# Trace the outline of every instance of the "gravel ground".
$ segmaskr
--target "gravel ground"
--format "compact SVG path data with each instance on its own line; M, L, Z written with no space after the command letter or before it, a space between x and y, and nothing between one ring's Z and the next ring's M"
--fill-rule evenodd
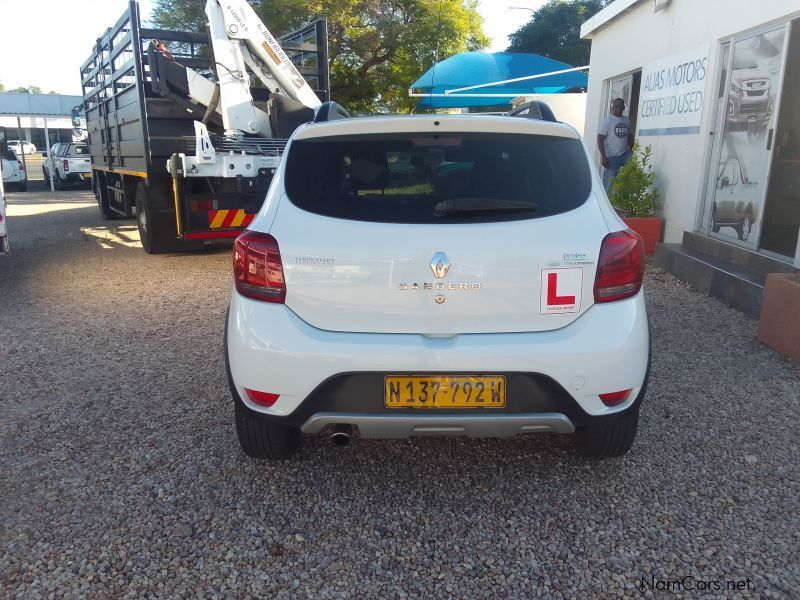
M109 229L86 192L10 194L10 222L13 256L0 259L0 597L157 597L388 598L485 598L654 596L644 585L693 576L695 582L736 580L750 586L747 597L797 597L800 589L800 491L797 456L800 369L756 341L756 322L697 293L655 268L648 268L646 285L653 330L653 360L650 390L642 410L640 433L629 456L596 464L573 456L568 438L550 435L504 440L427 439L401 442L361 441L336 449L325 439L308 439L295 459L277 465L249 460L238 449L223 364L222 328L230 284L229 251L149 257L139 248L134 224L122 220ZM696 591L657 597L702 596Z

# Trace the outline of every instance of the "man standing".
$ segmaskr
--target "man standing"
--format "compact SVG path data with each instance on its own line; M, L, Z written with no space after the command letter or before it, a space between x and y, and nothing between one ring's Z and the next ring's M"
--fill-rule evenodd
M600 127L597 138L597 142L604 168L603 177L604 189L608 192L613 178L617 175L619 168L631 159L631 148L633 144L633 136L630 130L630 120L622 114L625 108L625 104L623 98L615 98L611 104L611 114L606 117Z

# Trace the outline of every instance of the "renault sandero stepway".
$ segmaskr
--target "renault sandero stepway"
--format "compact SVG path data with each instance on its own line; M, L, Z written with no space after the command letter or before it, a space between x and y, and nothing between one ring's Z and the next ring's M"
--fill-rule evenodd
M234 285L226 324L226 359L240 447L252 458L282 459L292 455L305 435L329 432L338 440L443 435L496 438L544 431L572 435L578 453L595 459L624 455L633 443L649 373L649 327L642 287L644 265L642 240L615 215L578 133L566 124L501 116L445 116L435 115L346 119L302 126L293 134L259 215L235 242L233 257Z

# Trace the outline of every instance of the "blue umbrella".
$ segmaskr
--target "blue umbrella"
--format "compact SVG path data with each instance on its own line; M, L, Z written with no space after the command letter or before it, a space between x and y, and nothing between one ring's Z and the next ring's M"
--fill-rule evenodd
M516 53L463 52L455 55L435 65L412 84L411 89L414 93L443 94L447 91L472 86L571 69L570 65L535 54ZM455 92L446 96L423 96L418 104L417 108L441 108L490 106L509 103L514 97L533 94L561 93L571 89L588 86L588 76L578 70L532 79ZM503 96L485 97L475 97L490 94Z

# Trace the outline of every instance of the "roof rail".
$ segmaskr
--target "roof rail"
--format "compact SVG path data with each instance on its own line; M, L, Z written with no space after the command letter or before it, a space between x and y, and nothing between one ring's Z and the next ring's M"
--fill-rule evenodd
M553 122L558 122L552 110L546 102L539 100L533 100L519 105L505 114L508 116L514 116L541 120Z
M349 118L350 116L348 111L341 105L333 101L325 102L318 108L313 122L316 123L325 122L338 119Z

